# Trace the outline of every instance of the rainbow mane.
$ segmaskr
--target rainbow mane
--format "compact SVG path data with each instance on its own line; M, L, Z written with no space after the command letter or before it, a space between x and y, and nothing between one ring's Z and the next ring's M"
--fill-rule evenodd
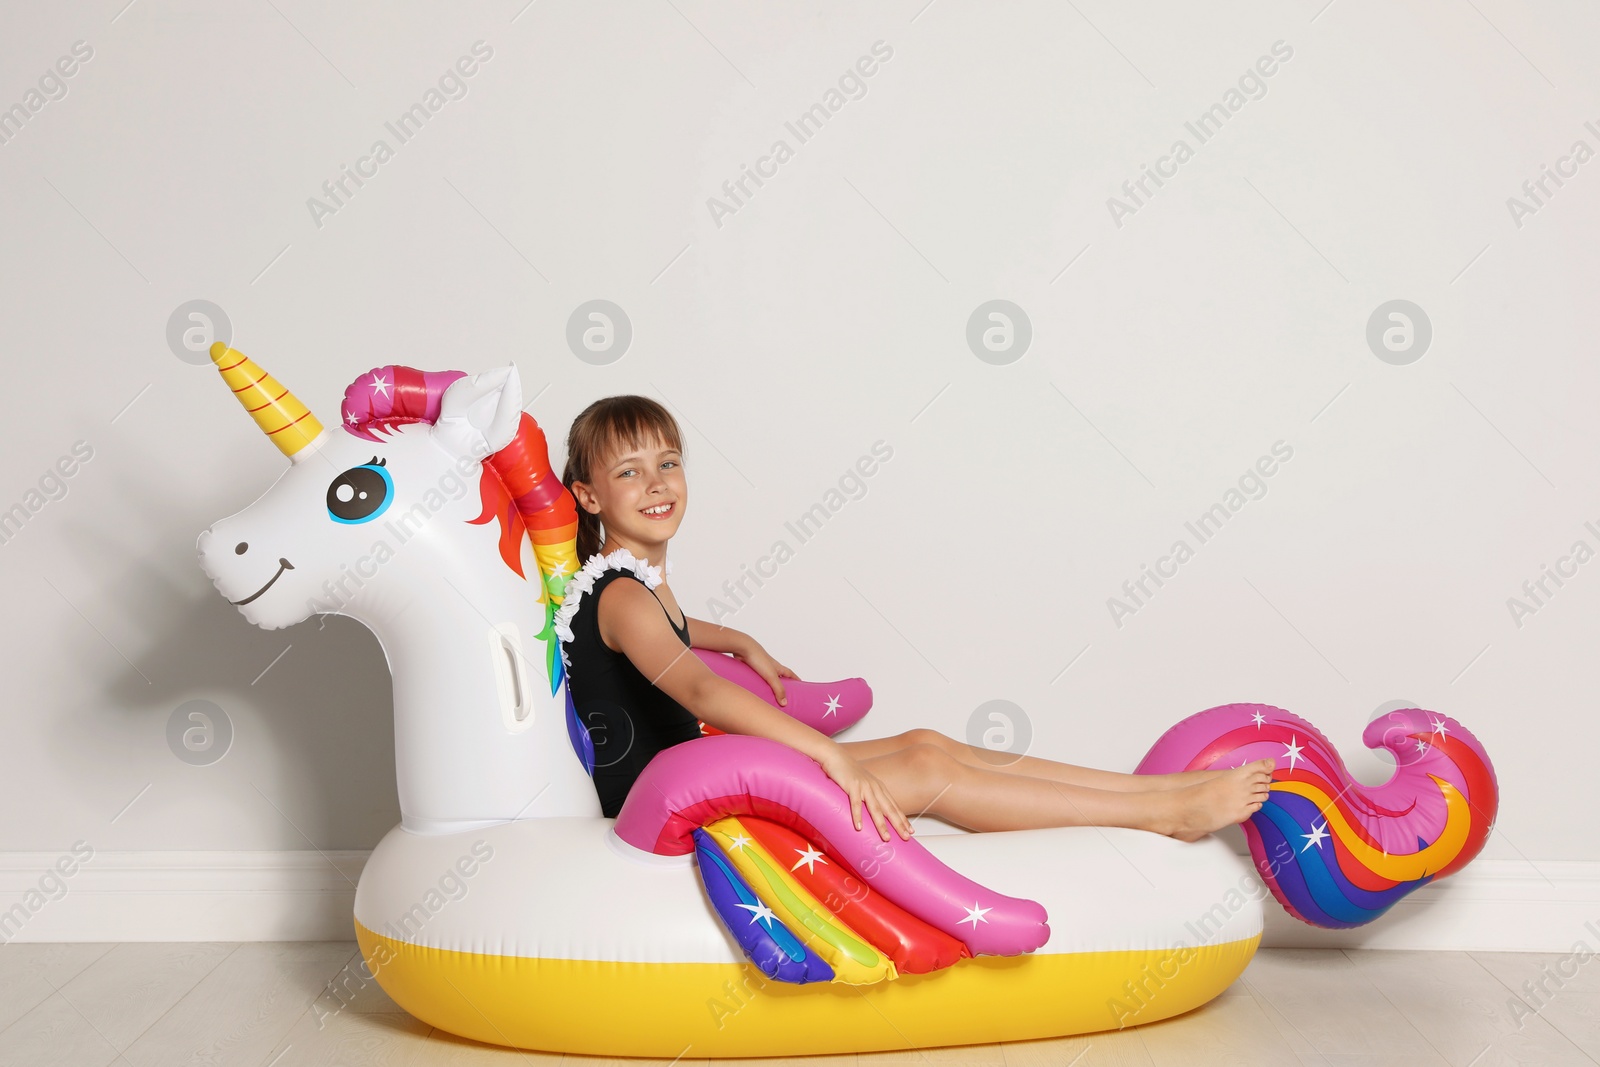
M1488 755L1472 733L1448 716L1417 709L1393 711L1369 724L1362 738L1367 747L1392 752L1397 768L1389 782L1370 788L1353 779L1332 744L1306 720L1268 704L1231 704L1208 709L1186 719L1162 734L1135 772L1156 773L1237 766L1266 756L1275 759L1271 797L1243 826L1257 872L1286 910L1304 922L1330 928L1349 928L1372 921L1416 888L1459 870L1483 848L1498 809L1498 786Z
M484 460L478 486L483 511L469 523L481 524L497 518L500 526L499 553L506 565L523 578L522 543L525 536L531 544L540 575L546 610L545 628L536 636L545 644L545 665L553 696L566 676L552 622L570 577L576 572L577 513L575 500L549 466L547 439L535 420L524 411L513 441ZM454 370L427 372L399 365L384 365L357 377L346 389L341 406L341 424L349 433L372 442L408 423L436 423L444 391L466 373Z

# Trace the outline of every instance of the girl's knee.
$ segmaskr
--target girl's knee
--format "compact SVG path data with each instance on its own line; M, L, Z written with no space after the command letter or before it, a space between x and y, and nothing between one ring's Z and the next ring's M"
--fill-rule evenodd
M915 742L907 746L901 753L906 765L925 776L935 776L946 779L958 772L963 765L938 743Z
M867 767L889 784L902 808L906 810L932 809L939 799L966 770L965 765L935 745L914 743L871 761Z
M900 735L908 747L915 745L926 745L948 753L953 753L956 742L938 731L926 728L913 728Z

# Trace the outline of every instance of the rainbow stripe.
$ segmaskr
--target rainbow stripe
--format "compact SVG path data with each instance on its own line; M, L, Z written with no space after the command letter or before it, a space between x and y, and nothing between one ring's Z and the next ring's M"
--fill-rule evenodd
M899 977L893 963L861 935L847 925L809 891L746 828L739 817L724 816L695 831L697 841L702 834L709 836L748 886L763 900L782 927L825 961L833 972L832 981L851 985L866 985Z
M1332 744L1306 720L1271 705L1235 704L1210 708L1180 722L1158 739L1135 772L1156 773L1238 766L1261 757L1275 760L1271 798L1242 825L1258 874L1288 912L1306 923L1329 928L1350 928L1372 921L1417 888L1460 869L1483 849L1498 809L1498 785L1486 751L1470 731L1448 716L1413 708L1390 712L1369 724L1362 739L1369 748L1385 748L1395 756L1396 772L1383 786L1367 787L1352 778Z
M752 815L741 815L739 821L776 862L786 863L789 874L814 897L821 901L844 923L886 954L901 974L925 973L941 969L972 955L963 942L927 923L872 888L869 884L796 830L780 822Z
M775 913L764 910L763 902L729 861L724 850L705 829L698 828L693 831L694 849L700 874L712 907L749 959L769 978L795 984L833 980L833 970L818 955L807 951L788 926Z

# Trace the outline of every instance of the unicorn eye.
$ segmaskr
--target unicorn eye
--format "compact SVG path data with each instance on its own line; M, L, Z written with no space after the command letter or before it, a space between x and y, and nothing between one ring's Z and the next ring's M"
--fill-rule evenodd
M351 468L343 472L330 483L326 496L326 503L330 518L343 524L357 524L367 522L381 515L392 501L394 495L392 478L380 461L375 459L372 463Z

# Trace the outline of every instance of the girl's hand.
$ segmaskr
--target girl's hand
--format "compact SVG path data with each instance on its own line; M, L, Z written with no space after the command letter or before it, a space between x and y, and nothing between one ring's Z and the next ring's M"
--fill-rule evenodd
M790 669L774 660L762 646L752 640L750 648L733 654L757 672L770 685L779 706L786 706L787 699L781 678L799 679L797 675Z
M892 824L899 833L902 840L908 839L914 831L884 783L841 748L836 747L819 762L826 774L844 789L849 798L852 819L857 832L861 829L861 804L865 802L871 819L884 841L890 841L888 826Z

